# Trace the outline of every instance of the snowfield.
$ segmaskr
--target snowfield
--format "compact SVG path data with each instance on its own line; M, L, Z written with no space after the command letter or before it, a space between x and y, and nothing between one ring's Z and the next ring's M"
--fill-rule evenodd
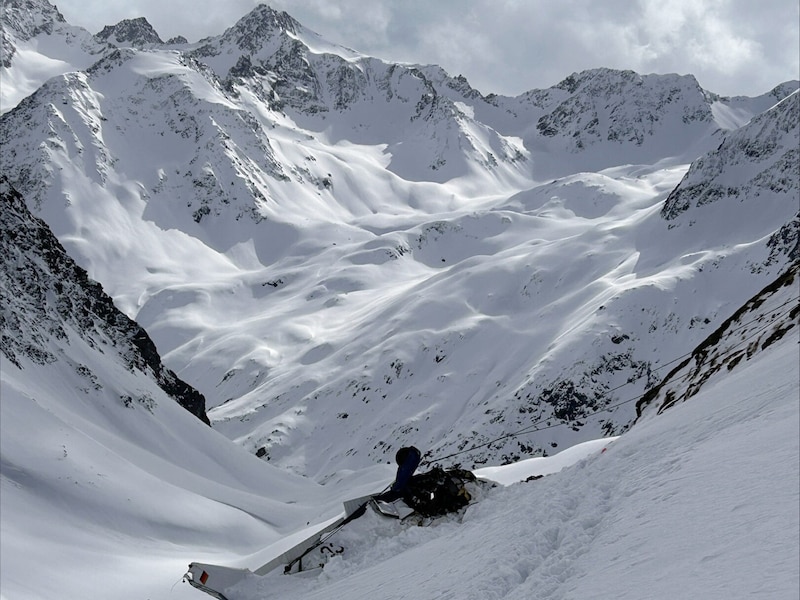
M331 598L403 600L420 599L639 599L697 598L724 600L733 598L794 599L800 592L800 555L798 551L800 474L798 394L800 352L794 339L687 402L657 417L646 419L612 443L591 446L588 456L575 465L541 479L497 489L467 509L460 524L454 520L427 528L386 525L376 514L354 522L336 542L347 547L343 556L333 558L320 575L305 578L275 574L242 586L230 595L231 600ZM524 465L477 471L479 475L497 475ZM529 475L540 470L535 462L527 462Z
M786 81L758 97L721 97L690 76L598 68L571 74L550 88L508 97L481 93L437 66L390 63L329 43L284 13L260 4L222 33L194 44L162 41L145 19L127 20L96 35L70 25L47 0L2 0L3 57L0 77L0 600L203 600L203 593L180 581L191 561L254 570L342 514L342 502L378 492L393 480L396 449L413 444L443 466L468 468L498 485L477 495L466 510L423 527L365 514L331 539L344 549L320 571L247 577L224 590L228 600L443 600L729 599L800 600L800 345L798 271L800 252L800 81Z
M550 457L476 472L507 484L490 491L458 518L449 518L429 527L406 526L369 512L331 539L347 549L322 570L295 576L276 573L255 577L226 592L229 600L344 598L353 599L579 599L760 598L772 600L795 600L800 590L800 558L797 534L800 527L800 438L798 409L800 348L791 336L726 377L713 381L691 400L656 416L648 416L615 441L598 440ZM21 401L3 387L2 588L3 600L102 597L122 600L204 598L205 594L177 581L191 560L256 568L254 559L267 561L263 548L306 521L320 522L340 512L340 500L383 488L393 475L388 465L356 479L318 487L293 483L235 447L220 443L194 456L206 479L166 467L162 457L138 453L133 459L143 472L162 473L163 479L142 479L131 462L108 450L106 462L79 457L84 441L74 429L68 437L78 445L49 444L49 452L64 454L50 475L57 494L47 502L38 482L26 480L21 469L6 462L15 440L5 426ZM36 447L44 448L64 425L27 402L43 434ZM96 432L97 441L110 450L122 443L118 434ZM279 508L275 496L304 498L301 506ZM197 424L204 445L219 437ZM230 477L233 460L240 476L234 492ZM535 481L512 483L536 473L553 473Z

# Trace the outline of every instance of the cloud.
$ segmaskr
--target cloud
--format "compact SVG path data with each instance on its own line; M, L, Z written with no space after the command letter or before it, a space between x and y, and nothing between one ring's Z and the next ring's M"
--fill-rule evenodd
M329 40L386 60L440 65L453 75L464 74L482 93L518 94L533 88L550 87L571 73L597 67L631 69L641 73L693 73L706 89L727 95L757 95L788 79L800 78L800 6L796 0L603 0L403 0L272 0L272 7L285 11ZM136 16L146 16L164 39L180 34L192 41L221 33L257 5L257 0L233 0L223 3L206 0L133 0L123 1L63 0L58 4L69 21L96 32L105 25Z
M146 17L163 39L181 35L193 42L205 37L220 34L259 4L256 0L228 0L224 3L205 0L132 0L128 1L112 0L58 0L56 4L69 23L84 27L92 33L96 33L106 25L113 25L124 19Z

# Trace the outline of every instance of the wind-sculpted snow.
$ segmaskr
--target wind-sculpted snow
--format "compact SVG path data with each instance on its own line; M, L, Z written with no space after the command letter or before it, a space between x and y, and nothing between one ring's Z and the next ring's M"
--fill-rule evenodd
M85 29L68 24L55 6L43 0L3 0L0 33L0 41L2 45L2 64L0 68L2 83L0 87L0 113L8 112L24 98L33 92L50 77L87 68L109 48L106 44L97 42Z
M322 133L332 142L344 140L365 144L387 144L388 168L404 178L441 182L469 174L473 169L497 171L499 176L519 175L519 162L525 161L525 151L517 140L504 137L459 109L450 94L445 94L428 77L424 68L386 63L325 42L284 13L260 6L219 37L205 40L189 53L192 57L208 65L236 91L243 89L266 100L270 108L284 112L306 130Z
M164 367L151 339L143 329L117 310L109 296L72 261L44 223L30 214L22 198L3 179L0 183L0 242L3 257L0 263L0 412L0 487L2 531L0 550L3 597L50 598L89 598L101 591L104 597L157 597L177 579L172 575L185 567L187 556L202 552L210 557L220 548L251 552L319 514L320 486L274 469L211 430L205 423L204 397ZM31 577L38 564L63 569L59 578ZM351 477L344 494L364 484ZM335 484L323 495L341 498ZM149 555L154 561L152 568L140 568Z
M2 28L0 32L3 52L2 57L2 66L6 69L10 68L17 52L16 44L27 41L41 34L51 35L66 24L64 17L55 6L48 3L34 2L27 0L4 0L2 7Z
M790 286L773 285L798 259L798 115L797 82L788 82L761 96L724 98L703 89L693 77L593 69L515 98L480 93L436 66L391 64L327 42L287 15L261 5L216 38L159 44L143 21L111 28L108 45L65 23L46 0L4 1L4 14L0 151L9 209L3 212L2 466L0 575L4 597L88 598L198 597L195 590L173 585L191 560L238 565L295 532L336 517L344 499L375 492L391 481L396 448L412 443L441 465L489 466L573 450L578 443L627 432L605 452L554 476L493 491L457 518L426 529L364 520L347 533L348 551L315 576L250 581L238 600L280 593L282 598L517 598L789 596L797 587L797 326ZM208 401L210 429L172 400L184 380L186 396ZM58 567L58 577L30 577L44 565ZM782 296L752 301L771 284Z
M219 36L183 47L116 48L88 69L54 78L1 119L0 154L11 181L76 259L152 337L169 366L206 395L215 427L262 459L318 478L388 460L400 445L412 443L466 466L556 451L583 440L624 430L635 416L633 401L664 377L666 365L698 343L793 260L797 175L790 158L769 154L792 142L777 135L798 111L795 103L755 118L749 126L727 132L771 97L724 99L702 89L692 76L652 75L602 69L572 75L557 86L511 98L477 93L463 77L452 77L438 67L391 64L326 42L287 15L261 5ZM660 211L693 160L711 148L756 147L770 171L742 190L735 212L723 202L708 203L666 221ZM727 181L745 175L738 153L725 152L712 177Z

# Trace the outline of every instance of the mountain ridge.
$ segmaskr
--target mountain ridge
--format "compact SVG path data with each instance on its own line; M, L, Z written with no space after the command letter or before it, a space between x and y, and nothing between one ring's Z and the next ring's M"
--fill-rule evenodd
M560 473L488 491L458 515L421 528L367 513L331 539L341 549L320 575L248 577L226 597L346 598L465 596L727 596L792 592L798 582L798 278L800 98L795 81L756 97L720 97L689 76L597 69L572 74L550 88L510 97L481 93L437 66L395 64L329 43L286 14L260 5L216 37L163 42L144 19L109 26L105 41L65 22L46 0L3 0L2 112L0 119L0 412L2 595L42 598L198 598L196 589L175 584L190 560L237 567L261 565L340 515L342 501L375 493L393 479L395 450L412 444L441 467L491 465L512 482L533 464L574 464Z
M109 43L114 46L118 47L130 44L134 47L143 48L149 45L163 45L164 43L155 30L145 17L140 17L132 19L126 19L114 25L110 25L106 26L93 37L101 43Z
M0 199L4 205L2 231L4 260L15 264L15 269L3 269L0 293L8 318L4 314L0 322L2 333L1 350L6 359L19 369L23 369L21 361L24 356L40 366L70 358L70 338L74 335L93 348L113 350L128 370L149 374L167 395L203 422L210 425L205 409L205 397L163 366L154 343L140 326L118 311L99 285L87 278L86 272L72 261L44 223L30 214L22 197L3 176L0 180ZM89 366L77 364L76 371L98 390L102 388ZM136 400L152 409L152 399L146 394ZM128 406L133 405L135 399L124 394L119 398ZM47 348L61 345L58 356Z

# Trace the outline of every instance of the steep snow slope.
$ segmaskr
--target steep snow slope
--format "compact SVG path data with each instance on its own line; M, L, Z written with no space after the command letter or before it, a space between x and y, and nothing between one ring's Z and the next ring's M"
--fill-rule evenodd
M800 262L795 261L784 273L752 298L667 374L659 384L649 390L637 403L637 415L641 416L656 411L660 413L679 402L684 402L695 396L707 382L718 374L734 370L785 337L796 340L798 333L797 326L800 313L800 289L797 284L800 273Z
M519 139L502 136L473 117L471 109L462 110L448 95L442 94L423 69L408 65L388 64L378 59L361 56L349 49L327 43L286 14L261 5L241 19L221 36L205 41L187 54L208 66L235 91L242 89L266 99L270 108L283 111L304 129L320 134L332 144L344 140L361 144L385 144L386 168L407 180L440 182L469 175L476 177L487 171L495 179L519 178L527 156Z
M5 358L19 369L25 359L44 366L64 359L86 381L87 389L102 389L90 367L74 362L69 346L71 336L78 335L82 343L103 353L108 352L131 372L147 373L163 391L200 420L209 425L203 396L164 367L152 341L143 329L120 312L98 284L88 279L85 271L75 265L44 223L30 214L23 199L9 184L4 176L0 176L0 202L3 208L1 226L4 267L0 273L0 292L4 313L0 319L2 330L0 348ZM136 400L149 408L154 402L145 394L135 399L124 395L119 398L128 406Z
M767 110L798 89L800 82L796 81L790 81L781 84L766 94L754 98L744 97L721 98L711 105L715 120L723 129L732 130L743 126L754 117Z
M331 540L347 549L329 562L321 573L303 578L276 574L245 582L227 595L232 600L253 600L271 595L288 600L338 597L393 600L431 598L487 599L638 598L794 598L800 588L800 553L795 535L800 526L798 402L800 353L796 335L758 354L729 375L716 375L691 400L637 424L603 452L557 474L494 491L467 510L462 519L427 528L396 528L368 515Z
M319 576L252 581L239 596L342 597L659 597L790 597L797 589L797 343L796 312L744 353L710 352L711 362L684 363L757 292L797 260L798 107L794 81L758 98L719 98L688 77L646 75L602 69L572 75L557 86L511 98L479 95L465 80L430 66L394 65L327 43L286 15L260 6L222 35L194 44L162 45L145 22L119 24L102 37L125 48L101 46L65 23L46 0L3 1L27 10L3 25L3 90L14 104L52 74L59 74L0 118L0 156L4 172L77 260L150 335L166 364L207 396L214 430L187 413L158 384L161 359L132 361L128 319L106 328L112 306L78 302L78 288L100 289L82 276L61 281L39 267L69 261L53 241L43 255L14 247L17 224L3 230L3 320L0 578L3 598L200 597L187 586L172 587L191 559L230 563L250 558L283 536L338 514L341 500L382 488L393 474L388 462L399 444L413 443L450 463L491 465L556 452L581 441L623 431L636 416L634 404L648 388L663 395L609 451L557 476L495 492L455 522L405 531L368 519L348 532L348 553ZM765 317L797 299L762 303ZM22 218L26 238L48 235Z
M326 504L365 486L355 477L342 476L344 491L333 485L326 489L265 464L220 435L178 405L177 400L196 412L203 397L163 368L146 333L114 308L109 298L77 268L42 222L30 215L21 199L3 182L1 236L3 249L0 282L2 349L0 372L0 505L0 575L3 598L163 598L191 554L212 560L218 551L250 553L329 509ZM377 475L367 474L369 492Z
M566 596L672 597L687 595L722 598L743 590L757 597L787 597L798 586L796 532L798 525L798 348L796 335L776 336L729 373L714 373L690 401L642 421L600 455L556 475L490 493L458 520L432 527L404 529L370 515L341 534L346 552L322 572L303 579L276 574L244 583L230 598L244 600L277 593L286 598L313 598L334 593L350 598L494 597L551 598ZM0 425L2 547L0 553L4 596L40 599L102 596L117 599L149 597L201 598L200 592L176 584L189 559L225 563L251 555L281 536L334 515L342 499L375 490L391 477L390 468L340 474L324 488L276 471L215 434L168 399L150 377L131 370L110 351L88 343L68 318L63 321L68 342L49 332L32 335L56 360L45 363L17 354L15 366L3 356ZM796 297L796 285L780 285L769 302L752 302L752 308L769 314ZM30 292L20 290L4 298L4 306L21 314ZM45 256L29 251L14 264L51 260L59 251L53 239ZM2 233L11 250L18 225ZM119 391L137 391L128 403ZM535 461L526 467L535 473L541 466ZM502 476L502 470L486 470L488 476ZM41 575L55 567L58 577ZM59 298L55 286L46 295Z
M669 221L671 227L694 227L713 232L710 218L718 222L721 214L725 220L725 229L717 228L719 239L704 238L706 248L712 245L746 243L754 238L768 237L769 256L762 260L766 263L800 258L800 206L796 203L800 193L800 92L796 91L773 107L730 135L717 149L694 162L678 187L670 193L662 210L662 216ZM786 224L776 232L774 225L779 214Z

